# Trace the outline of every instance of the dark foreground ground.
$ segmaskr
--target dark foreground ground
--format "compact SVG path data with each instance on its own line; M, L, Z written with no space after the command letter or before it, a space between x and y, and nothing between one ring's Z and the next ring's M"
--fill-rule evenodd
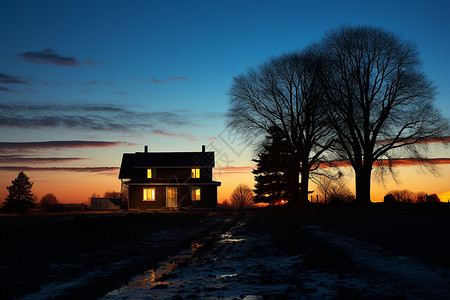
M98 298L115 299L323 299L450 299L450 210L446 205L437 207L357 210L353 209L329 210L319 207L293 213L283 209L264 209L242 212L170 212L28 216L0 216L0 291L2 299L16 298L39 299L94 299Z

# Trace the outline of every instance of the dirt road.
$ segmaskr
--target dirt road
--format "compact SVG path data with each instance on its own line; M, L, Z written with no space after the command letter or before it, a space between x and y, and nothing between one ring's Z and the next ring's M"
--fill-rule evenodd
M201 247L191 249L160 263L159 267L135 277L126 285L107 294L103 299L339 299L444 299L449 295L448 284L450 270L440 267L427 265L411 258L393 255L363 241L325 230L316 226L305 226L291 229L299 233L300 243L310 243L296 248L295 254L282 251L274 244L273 234L279 234L277 224L271 224L274 220L256 216L246 216L238 219L235 225L226 231L215 231L197 243ZM296 227L294 220L289 227Z
M25 219L20 222L0 219L2 240L11 246L0 250L0 273L2 298L47 299L239 299L450 299L450 272L446 260L422 259L428 256L416 256L403 230L394 230L391 224L385 221L385 228L372 229L370 234L366 229L386 214L376 214L373 219L358 212L357 225L368 233L362 237L352 225L347 213L335 216L304 213L296 214L268 211L251 211L243 213L238 212L146 214L131 214L104 216L76 216L51 218ZM429 246L442 245L444 252L446 244L438 241L447 238L444 231L434 230ZM433 214L429 218L429 227L434 228L436 224L446 225L448 215ZM406 241L403 246L388 247L395 236L400 241ZM406 222L416 223L418 217L401 218L402 225ZM422 250L427 248L418 241ZM385 234L389 229L393 234Z

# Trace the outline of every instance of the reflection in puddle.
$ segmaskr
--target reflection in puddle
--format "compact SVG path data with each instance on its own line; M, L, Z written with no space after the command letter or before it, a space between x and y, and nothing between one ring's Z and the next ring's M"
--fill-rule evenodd
M239 242L246 241L246 239L224 239L217 242L221 243L234 242Z
M234 273L236 274L228 274L216 275L217 280L218 279L229 278L237 276L239 274Z
M126 285L105 295L105 299L109 298L113 298L127 291L133 290L138 288L148 290L152 288L157 287L168 284L167 280L171 277L171 272L177 268L179 264L192 258L193 254L201 247L203 246L203 243L193 242L189 250L182 251L177 255L169 258L165 261L160 263L158 268L149 270L144 273L144 274L136 276Z
M235 242L239 242L246 241L246 239L240 238L233 238L232 239L233 235L230 230L224 234L221 234L220 236L222 240L217 241L220 243Z

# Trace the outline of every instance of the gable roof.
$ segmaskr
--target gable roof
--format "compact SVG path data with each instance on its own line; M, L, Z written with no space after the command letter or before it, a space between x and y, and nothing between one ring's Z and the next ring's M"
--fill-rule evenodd
M123 155L119 176L119 179L126 179L132 177L133 168L169 167L214 167L214 152L208 152L147 152L125 153Z

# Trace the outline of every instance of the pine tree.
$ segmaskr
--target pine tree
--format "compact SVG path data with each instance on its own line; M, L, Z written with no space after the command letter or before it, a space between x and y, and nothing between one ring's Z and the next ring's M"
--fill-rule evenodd
M254 191L256 195L254 201L256 203L266 203L273 204L282 200L288 200L289 197L288 192L287 174L289 169L289 154L286 148L286 143L283 139L281 133L276 128L272 128L270 137L268 135L266 142L262 145L262 149L258 156L258 158L253 160L257 163L257 168L251 172L255 175L255 180L256 182Z
M29 180L29 178L22 170L18 175L16 179L12 180L12 185L7 187L9 194L5 199L6 201L4 207L4 211L22 211L35 206L33 202L33 194L31 193L31 189L33 185Z

